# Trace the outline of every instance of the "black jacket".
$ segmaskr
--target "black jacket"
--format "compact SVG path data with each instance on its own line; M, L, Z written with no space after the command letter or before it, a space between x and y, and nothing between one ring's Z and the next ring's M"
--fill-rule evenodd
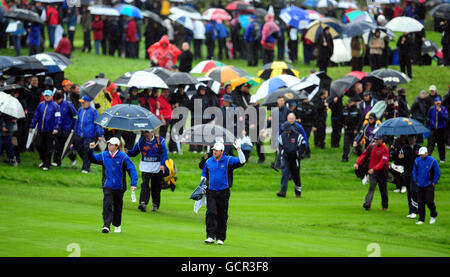
M428 111L427 107L428 107L426 100L419 97L417 97L417 98L414 102L411 107L411 112L412 118L421 122L424 123L426 120L427 115Z
M401 148L401 152L402 152L404 156L401 160L399 157L399 164L404 166L404 174L408 175L412 175L412 174L414 163L417 157L419 157L418 152L421 147L421 146L416 144L412 148L410 145L406 145Z
M363 116L362 111L356 106L358 105L353 105L355 106L349 107L347 106L343 108L340 121L344 124L345 130L346 132L359 131L363 122Z
M189 51L183 51L179 56L179 62L180 60L179 67L179 71L181 72L185 72L189 73L191 71L192 67L193 57L192 53L188 50Z
M318 116L316 108L312 103L308 102L306 103L302 102L302 103L298 105L295 111L295 113L296 117L301 119L301 125L307 127L317 126L316 125L316 121L318 120Z

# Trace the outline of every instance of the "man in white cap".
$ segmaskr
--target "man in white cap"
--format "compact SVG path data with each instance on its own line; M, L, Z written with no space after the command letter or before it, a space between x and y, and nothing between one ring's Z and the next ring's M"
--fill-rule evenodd
M438 97L442 99L441 95L437 92L437 89L435 85L431 85L429 88L429 93L425 99L427 103L427 111L428 111L430 107L434 105L434 101L436 97Z
M412 175L413 179L413 182L417 184L418 191L417 192L418 205L419 219L416 224L423 224L425 220L425 204L427 205L430 211L430 224L434 224L436 220L437 215L436 206L434 202L434 193L435 187L438 182L440 178L440 168L437 160L432 157L428 155L428 151L426 147L421 147L419 150L420 157L417 158L414 163Z
M232 187L233 179L233 170L243 166L246 161L245 156L240 147L241 142L237 139L234 145L240 158L224 155L224 144L221 142L216 142L213 147L213 156L206 161L201 174L201 180L206 179L207 186L207 190L206 194L207 198L206 227L207 238L204 243L210 244L214 243L214 239L217 239L217 244L222 245L226 238L229 200L230 196L230 188Z

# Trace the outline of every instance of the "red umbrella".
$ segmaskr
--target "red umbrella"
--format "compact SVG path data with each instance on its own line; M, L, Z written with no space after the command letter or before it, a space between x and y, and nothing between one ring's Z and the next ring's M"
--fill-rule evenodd
M359 71L353 71L351 72L346 75L351 76L358 78L360 80L361 80L368 75L367 74L367 73Z
M253 6L246 2L242 1L236 1L232 2L225 7L226 10L236 11L245 12L254 12L255 10L255 8Z
M6 2L6 0L0 0L0 5L3 6L4 9L7 13L9 10L9 8Z
M203 13L203 18L207 20L230 20L232 19L230 15L229 15L227 11L219 8L210 8Z

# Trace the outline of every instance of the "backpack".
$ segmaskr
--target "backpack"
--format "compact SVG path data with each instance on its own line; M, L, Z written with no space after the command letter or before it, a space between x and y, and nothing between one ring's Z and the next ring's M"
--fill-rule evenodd
M254 22L254 28L252 32L252 35L255 40L255 41L259 41L261 36L261 30L260 25L256 22Z

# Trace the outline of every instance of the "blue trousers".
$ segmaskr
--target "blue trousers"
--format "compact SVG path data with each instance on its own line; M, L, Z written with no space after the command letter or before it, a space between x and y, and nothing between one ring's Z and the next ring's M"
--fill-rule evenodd
M0 149L2 150L1 152L5 151L9 159L13 159L15 156L14 157L14 152L12 144L12 136L8 135L9 136L0 136Z
M94 138L81 137L77 135L75 135L73 141L74 146L76 150L80 156L83 160L82 170L90 171L90 167L91 163L89 155L90 148L89 150L89 144L95 140Z
M282 172L281 185L280 192L282 193L286 193L287 189L288 183L291 178L294 179L294 183L295 183L294 187L296 192L301 192L301 185L300 172L299 174L300 168L300 160L298 160L298 167L294 160L292 160L288 161L285 157L281 157L281 168ZM292 176L292 172L294 172L296 176Z
M56 25L49 25L48 28L49 43L49 47L53 49L55 48L54 41L55 43L55 35Z

